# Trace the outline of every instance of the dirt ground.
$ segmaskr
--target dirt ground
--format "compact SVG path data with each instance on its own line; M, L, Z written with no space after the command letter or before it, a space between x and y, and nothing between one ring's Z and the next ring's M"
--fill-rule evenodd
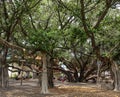
M18 81L14 80L10 80L9 87L8 89L0 89L0 97L120 97L120 93L119 92L115 92L111 90L103 90L99 88L94 84L77 83L73 83L63 82L65 83L59 82L55 82L55 88L51 89L49 89L49 92L51 93L44 95L45 94L41 94L41 91L39 85L37 84L37 80L29 79L31 80L24 80L23 83L22 87L20 84L20 80Z

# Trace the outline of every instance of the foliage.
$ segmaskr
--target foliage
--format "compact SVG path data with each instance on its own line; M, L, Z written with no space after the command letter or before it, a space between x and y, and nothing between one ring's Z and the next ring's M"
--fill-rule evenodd
M40 50L44 52L48 52L52 50L53 50L53 49L55 46L57 37L55 37L55 33L56 34L54 31L50 32L45 31L43 30L39 30L35 32L33 31L32 33L32 29L29 36L29 39L28 39L33 48L36 47L34 48L39 48Z
M42 0L14 0L14 3L13 1L8 3L3 1L2 5L0 4L1 8L0 11L2 14L0 14L0 37L11 43L18 45L27 49L27 53L36 51L35 52L35 53L38 51L45 52L51 56L58 57L63 57L71 61L74 57L75 58L77 62L74 63L80 73L80 71L85 65L82 64L86 62L85 58L86 59L90 56L89 64L85 64L90 65L94 60L100 56L101 57L109 57L113 59L118 62L119 62L120 48L119 50L120 44L119 45L120 37L120 26L120 10L115 7L115 5L118 0L84 0L84 2L77 0L46 0L48 1ZM7 56L13 52L9 48ZM20 56L24 55L20 52L20 54L16 53L16 50L13 51L14 52L19 56ZM4 47L3 45L0 45L0 50L2 51ZM114 5L114 10L113 8Z

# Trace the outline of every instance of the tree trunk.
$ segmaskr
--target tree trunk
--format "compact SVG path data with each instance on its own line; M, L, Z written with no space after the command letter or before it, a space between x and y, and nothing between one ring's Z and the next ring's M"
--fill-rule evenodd
M54 60L51 58L48 62L49 67L50 67L52 68L48 70L48 82L49 88L53 88L54 87L53 78L53 68Z
M48 88L48 82L47 69L47 64L46 53L42 53L43 64L42 71L43 69L42 74L42 88L41 93L45 94L49 93Z
M68 81L69 82L74 82L74 80L72 74L68 71L64 72L64 74L66 74Z
M8 67L2 66L0 69L0 87L4 88L8 88L9 84L9 78L8 71Z
M84 72L85 72L83 67L82 69L81 67L80 72L79 82L83 82L84 78Z
M100 72L101 64L97 63L97 84L99 87L100 83Z
M8 88L9 84L8 86L9 82L9 78L8 71L8 66L6 64L6 59L8 48L4 48L3 53L2 55L1 53L0 66L1 64L0 69L0 87L4 88Z
M79 79L77 70L75 70L74 75L75 82L79 82Z
M119 83L120 77L120 72L118 67L117 64L116 65L113 61L112 66L112 71L114 75L114 91L119 91L120 89L120 81Z
M41 88L42 84L42 73L39 73L38 76L38 84Z

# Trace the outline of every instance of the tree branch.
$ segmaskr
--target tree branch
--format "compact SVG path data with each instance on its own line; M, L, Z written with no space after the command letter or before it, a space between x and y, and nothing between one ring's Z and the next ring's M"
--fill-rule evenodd
M120 44L120 42L118 42L109 52L109 54L112 53L113 50L117 48Z
M1 44L9 48L16 49L20 49L18 50L24 51L25 49L19 46L13 44L4 40L5 39L0 38L0 44Z
M90 36L90 35L88 31L88 29L86 23L85 13L84 9L85 11L84 6L84 0L80 0L81 8L81 18L83 26L85 31L89 38Z
M111 6L112 0L106 0L109 2L106 2L106 7L104 11L103 9L103 11L99 18L98 19L98 20L93 28L96 29L97 29L101 22L104 18L106 15L108 11Z

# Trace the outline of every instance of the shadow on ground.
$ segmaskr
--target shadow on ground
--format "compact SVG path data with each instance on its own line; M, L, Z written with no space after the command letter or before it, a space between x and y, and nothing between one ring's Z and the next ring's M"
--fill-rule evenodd
M23 86L20 86L20 81L12 80L10 80L10 87L7 89L0 89L0 97L120 97L120 93L119 92L115 92L110 90L102 90L98 88L97 88L95 84L90 84L74 83L64 83L56 82L55 85L56 87L52 89L49 89L50 93L51 94L45 94L47 95L41 94L41 90L37 83L37 80L26 80L23 82Z

